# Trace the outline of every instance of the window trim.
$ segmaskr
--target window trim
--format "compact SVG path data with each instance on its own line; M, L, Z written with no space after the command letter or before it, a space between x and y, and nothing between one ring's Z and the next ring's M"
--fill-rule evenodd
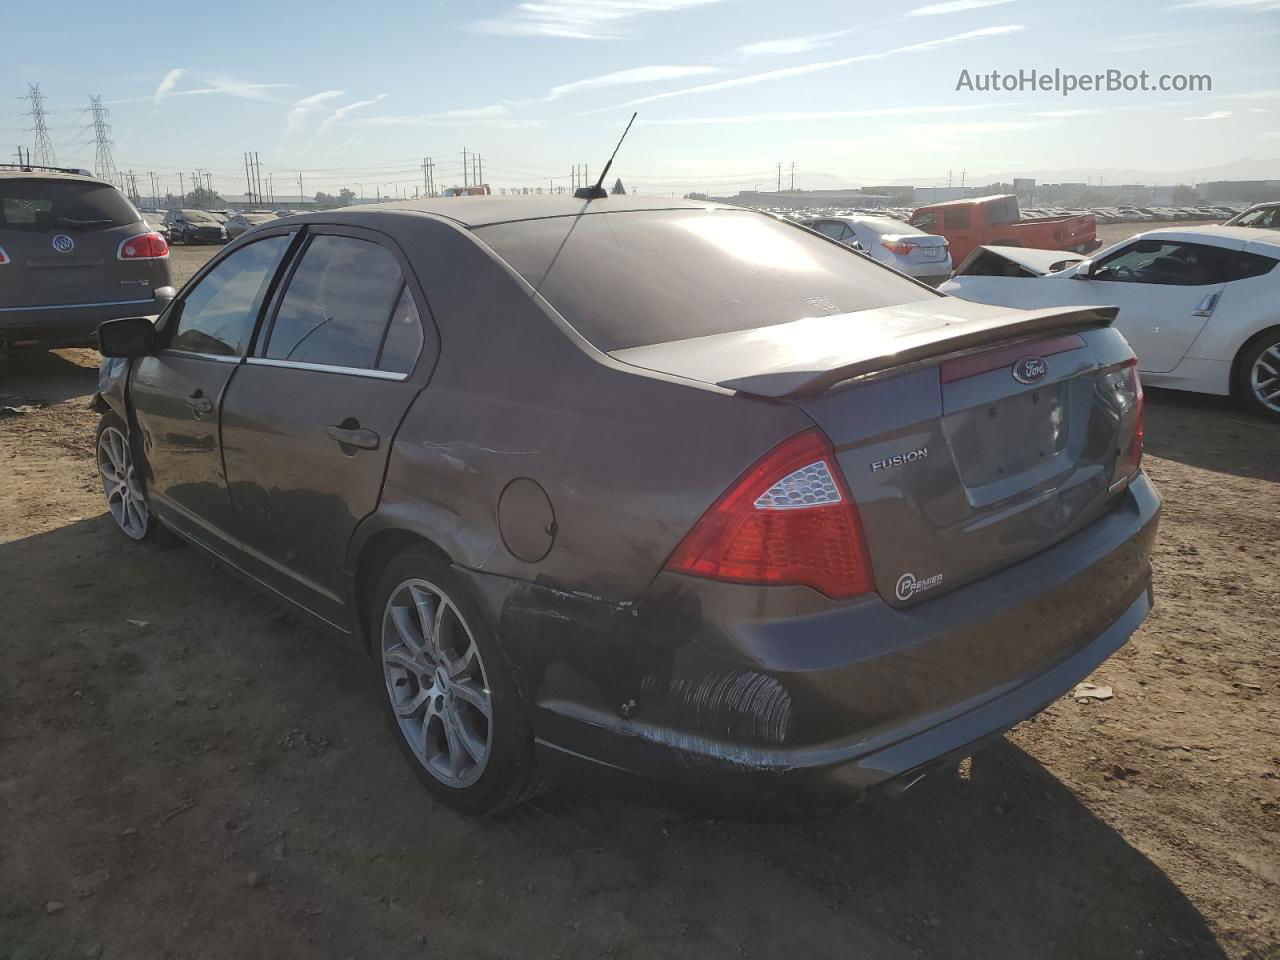
M1141 242L1152 240L1163 243L1194 247L1200 247L1230 252L1230 248L1172 237L1146 237L1140 236L1132 239L1123 247L1096 263L1090 273L1089 280L1105 283L1121 283L1141 286L1199 288L1219 286L1232 281L1210 280L1203 283L1163 283L1147 280L1122 279L1111 277L1098 277L1097 273L1106 269L1109 264L1128 253Z
M352 375L364 374L377 379L405 381L416 373L428 342L427 322L431 323L434 332L434 317L428 310L424 316L422 297L415 291L416 277L408 260L393 239L377 231L353 225L337 224L305 224L299 232L304 237L293 249L287 270L277 276L276 284L264 302L265 307L246 354L248 360L272 361L267 365ZM384 370L281 360L265 356L278 314L295 274L314 238L320 236L332 236L374 243L392 255L400 269L401 283L393 300L379 344L375 362L380 362L394 310L405 290L414 303L422 336L410 370L403 374Z

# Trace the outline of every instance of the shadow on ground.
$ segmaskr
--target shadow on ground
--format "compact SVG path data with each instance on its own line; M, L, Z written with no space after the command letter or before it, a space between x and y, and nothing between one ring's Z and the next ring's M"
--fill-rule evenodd
M1145 448L1152 455L1209 470L1244 477L1280 482L1280 424L1252 412L1231 398L1152 388L1146 388Z
M975 757L970 774L927 781L897 801L873 801L835 817L775 825L692 819L610 799L550 794L499 820L468 819L437 805L410 774L382 721L361 657L298 625L191 547L165 550L125 542L104 515L0 547L0 605L9 612L0 650L0 956L76 955L102 944L105 956L365 957L804 958L1012 958L1222 957L1205 921L1174 884L1031 757L1004 742Z
M98 354L85 348L58 352L33 350L16 352L7 356L0 356L0 405L13 406L30 404L49 405L82 396L87 397L96 390Z

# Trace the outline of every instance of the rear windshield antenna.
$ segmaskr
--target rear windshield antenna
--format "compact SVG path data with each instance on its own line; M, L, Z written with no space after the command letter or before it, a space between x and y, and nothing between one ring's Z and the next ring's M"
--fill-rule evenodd
M599 178L594 186L578 188L574 194L575 198L589 200L607 198L607 193L601 186L610 169L617 152L635 120L638 113L634 112L617 144L613 153L604 167Z

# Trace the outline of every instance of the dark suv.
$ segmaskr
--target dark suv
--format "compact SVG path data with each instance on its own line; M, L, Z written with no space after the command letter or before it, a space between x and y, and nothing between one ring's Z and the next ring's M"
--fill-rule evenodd
M175 294L171 284L168 246L117 188L105 181L69 170L0 166L0 353L12 347L56 347L94 344L94 333L101 322L119 317L158 314Z

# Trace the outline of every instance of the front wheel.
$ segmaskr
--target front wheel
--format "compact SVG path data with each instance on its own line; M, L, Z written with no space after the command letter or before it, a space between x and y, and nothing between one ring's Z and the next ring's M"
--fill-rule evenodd
M1280 419L1280 326L1266 331L1245 348L1239 365L1237 386L1240 394L1247 404L1256 411L1273 419Z
M109 511L121 531L133 540L143 540L154 531L156 523L150 512L141 478L138 473L128 438L127 426L114 412L103 415L97 431L96 456L100 476Z
M433 794L451 806L468 813L496 813L528 797L534 784L532 739L523 704L502 651L461 579L430 551L412 547L390 562L379 583L370 632L377 678L391 725L401 748L418 777Z

